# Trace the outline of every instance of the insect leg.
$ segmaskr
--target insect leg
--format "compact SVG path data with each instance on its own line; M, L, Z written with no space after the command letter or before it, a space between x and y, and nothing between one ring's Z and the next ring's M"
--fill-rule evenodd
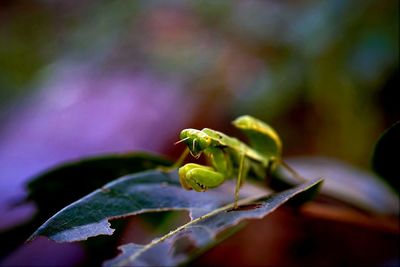
M233 175L233 167L231 159L228 152L223 149L219 147L210 147L205 150L204 151L206 157L209 163L216 171L224 174L227 178L231 178Z
M235 189L234 205L233 209L236 209L239 196L239 190L242 184L245 174L245 156L246 155L242 154L240 156L240 163L239 168L237 181Z
M286 168L293 176L295 178L301 182L305 182L306 180L306 179L302 177L299 173L292 168L285 162L282 159L281 162L282 166Z
M185 149L178 159L173 165L172 167L173 169L176 168L180 167L188 155L190 150L186 147Z
M217 187L224 182L225 178L224 174L216 171L211 167L193 163L189 163L179 168L179 176L180 182L183 188L187 190L193 189L200 192L206 191L208 189Z

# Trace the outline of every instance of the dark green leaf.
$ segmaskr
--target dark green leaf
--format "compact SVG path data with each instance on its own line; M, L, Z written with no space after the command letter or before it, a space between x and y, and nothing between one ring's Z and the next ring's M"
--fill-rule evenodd
M334 159L319 157L302 157L295 157L286 161L307 180L309 181L315 177L324 177L324 183L320 191L321 195L338 200L347 204L372 213L383 214L388 214L395 215L399 213L399 204L398 197L389 186L373 174L367 171L359 169L353 166ZM285 168L279 167L273 175L275 179L273 182L282 181L292 186L298 182Z
M82 240L102 234L111 235L113 232L108 221L110 219L146 212L156 211L186 209L190 210L193 217L199 216L204 213L214 209L225 203L230 202L233 198L231 192L227 193L221 194L222 186L220 190L211 190L206 193L200 193L183 190L180 186L176 172L164 172L160 170L154 170L139 173L123 177L108 184L61 210L38 229L32 236L43 235L60 242L68 242Z
M108 182L124 175L155 168L159 166L170 166L171 162L161 157L145 153L132 153L128 154L106 155L99 157L88 158L74 162L69 162L63 165L58 166L31 179L28 185L28 201L32 201L38 208L36 214L30 221L25 223L6 232L0 233L0 240L10 240L7 243L3 242L0 245L0 257L10 252L23 241L46 220L55 213L69 204L90 193ZM98 253L98 247L96 253Z
M400 159L399 155L400 151L400 121L399 121L384 132L376 144L372 160L372 165L375 172L383 178L395 189L398 194L400 193L400 173L398 168L400 163Z
M128 244L121 246L122 253L116 258L106 262L104 266L175 266L188 260L191 254L215 241L219 233L230 227L234 226L247 219L262 218L272 212L278 207L296 196L315 190L322 183L322 179L318 179L270 196L257 199L252 198L244 199L240 201L241 206L236 210L232 210L232 204L213 210L195 219L160 238L154 240L150 243L146 245Z
M28 184L28 191L29 189L28 200L34 201L39 211L38 218L46 219L65 206L95 190L108 182L125 175L162 166L170 166L171 162L160 157L149 154L141 153L132 153L134 154L106 155L99 157L85 159L80 161L72 162L56 167L32 179Z

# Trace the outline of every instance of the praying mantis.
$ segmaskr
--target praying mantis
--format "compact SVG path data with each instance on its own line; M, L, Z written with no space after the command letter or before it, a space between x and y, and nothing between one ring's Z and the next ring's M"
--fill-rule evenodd
M188 163L179 168L179 179L182 187L187 190L194 190L199 192L203 192L211 188L215 188L222 184L225 180L237 176L234 198L234 204L233 208L236 210L239 196L239 190L247 176L250 172L257 178L262 179L267 176L280 164L284 166L297 177L301 177L285 164L281 158L282 150L282 143L279 136L274 129L262 121L248 115L237 117L232 123L234 126L244 132L249 141L249 145L235 138L218 131L207 128L200 130L190 128L182 130L180 134L180 140L176 143L183 142L188 146L178 162L181 162L190 153L193 157L198 158L204 154L210 166L201 165L194 163Z

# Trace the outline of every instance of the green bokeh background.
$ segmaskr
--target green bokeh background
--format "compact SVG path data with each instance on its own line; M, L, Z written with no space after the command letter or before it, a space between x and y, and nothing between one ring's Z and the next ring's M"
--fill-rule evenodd
M219 128L227 128L230 120L239 114L251 114L271 123L280 133L284 142L286 155L311 154L333 156L363 167L369 166L373 145L380 133L398 118L399 112L396 102L398 78L399 36L399 1L346 1L342 0L318 1L153 1L66 1L62 2L42 1L2 1L0 11L0 121L12 119L11 110L39 88L41 83L51 77L53 68L63 63L78 64L84 63L103 73L115 70L131 70L148 72L166 80L177 80L184 85L180 93L188 97L197 112L190 114L194 125L220 125Z

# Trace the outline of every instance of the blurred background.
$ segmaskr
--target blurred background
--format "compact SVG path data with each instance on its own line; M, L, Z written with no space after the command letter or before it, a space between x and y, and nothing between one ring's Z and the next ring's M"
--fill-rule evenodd
M369 169L374 144L382 131L400 118L399 91L399 1L391 0L346 1L342 0L316 1L312 0L290 1L230 1L226 0L182 1L145 0L141 1L96 1L2 0L0 4L0 232L27 220L36 211L34 206L14 207L25 195L25 183L34 175L62 162L92 155L133 151L146 151L168 155L172 160L178 156L182 148L173 145L181 129L191 127L209 127L240 136L229 124L237 115L250 114L271 124L282 137L285 156L320 155L337 159L363 169ZM78 256L74 243L62 247L63 255L70 260L66 248ZM47 254L60 248L39 239L48 246ZM81 255L71 265L79 263Z

